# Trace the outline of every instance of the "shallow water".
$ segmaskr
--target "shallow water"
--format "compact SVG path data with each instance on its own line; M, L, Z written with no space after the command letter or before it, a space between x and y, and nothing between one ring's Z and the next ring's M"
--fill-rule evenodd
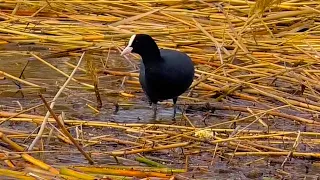
M111 92L117 92L121 90L133 89L140 86L128 85L121 86L123 78L111 76L101 75L99 81L103 106L98 114L93 112L86 104L94 106L96 101L94 93L86 90L80 85L72 81L65 92L56 103L54 110L58 114L65 112L67 118L74 119L105 121L127 123L132 123L136 122L143 123L161 123L174 124L171 118L173 111L172 107L164 105L158 105L158 118L156 121L152 118L153 112L146 99L143 93L134 93L134 98L123 97ZM212 160L212 155L207 153L203 153L199 155L190 156L189 164L192 171L183 175L190 178L201 179L261 179L263 176L268 177L276 177L276 170L279 169L284 157L278 158L267 158L254 165L248 166L242 164L261 158L259 157L251 157L233 158L228 164L226 160L218 158ZM0 110L9 111L14 112L21 107L25 109L41 103L37 90L31 89L24 85L20 85L24 93L20 92L17 85L10 79L5 80L0 80ZM65 82L66 78L37 60L32 60L29 64L25 71L24 76L25 80L39 85L48 89L43 94L47 100L51 100L59 89L57 85L61 86ZM294 176L292 179L300 179L306 177L309 179L316 179L320 169L312 165L311 161L303 160L293 159L287 163L286 171L291 171ZM59 153L45 153L42 157L50 164L61 165L66 164L79 164L86 163L82 156L76 153L71 156L69 151L63 152L59 147L59 142L54 146L49 146L49 149L59 151ZM15 76L19 75L29 56L25 55L15 55L13 56L0 56L0 70ZM117 55L111 55L108 63L109 69L133 70L131 64ZM63 58L58 58L54 59L45 59L50 63L57 68L70 75L73 68L66 65L65 62L76 64L75 59ZM216 110L206 122L210 124L217 123L237 115L234 113ZM176 162L172 162L170 166L183 168L184 160L179 158L179 152L177 152L175 158L165 153L152 153L153 156L159 157L165 159L176 159ZM204 126L202 119L204 118L204 113L193 111L187 115L194 124ZM30 124L25 123L15 124L3 124L15 129L31 131L35 128ZM117 133L117 132L99 128L91 128L85 127L86 133L99 134ZM107 143L96 147L101 147L100 151L106 151L124 147L115 143ZM102 164L110 164L115 163L114 159L107 156L96 156L95 160ZM31 113L44 115L46 109L42 107L36 109ZM290 130L291 126L286 123L273 124L275 126ZM87 78L86 74L77 71L75 78ZM115 112L115 108L114 103L125 104L130 104L120 106L119 111ZM101 64L98 59L94 61L100 68ZM132 161L128 162L124 161L123 163L132 165ZM80 67L85 68L85 60ZM90 84L90 80L82 81Z
M88 104L95 106L96 100L94 94L95 93L84 90L82 86L74 82L69 83L69 91L64 91L68 94L63 94L56 104L55 109L58 113L63 111L70 116L81 118L86 117L86 118L104 121L129 122L148 122L153 119L152 116L153 111L146 100L143 93L138 93L138 98L128 98L110 94L107 92L119 91L127 87L121 87L122 77L118 77L102 75L99 79L99 87L102 92L101 95L103 106L100 113L93 116L93 111L85 105ZM37 60L31 60L24 73L25 80L36 84L46 88L48 90L42 94L49 100L52 98L58 90L58 85L62 85L66 79L65 77ZM0 102L6 110L19 108L19 104L14 102L17 101L24 107L28 107L41 102L37 96L37 92L33 89L28 88L28 86L19 83L24 92L22 93L18 91L18 86L12 81L8 79L0 81ZM17 56L13 57L4 57L0 58L0 70L15 76L19 76L27 60L26 56ZM69 62L75 65L75 62L65 58L59 59L49 59L47 61L57 68L68 74L73 70L68 66L63 62ZM172 116L172 108L159 105L158 110L158 116L160 119ZM131 106L121 106L120 111L113 113L115 108L112 104L116 102L126 104L134 104ZM74 76L79 77L87 78L84 73L79 72ZM120 67L126 66L119 63L110 63ZM113 61L117 61L117 56L112 56ZM85 68L85 61L81 64L81 68ZM72 89L72 87L77 88L79 89ZM87 84L91 84L89 80Z

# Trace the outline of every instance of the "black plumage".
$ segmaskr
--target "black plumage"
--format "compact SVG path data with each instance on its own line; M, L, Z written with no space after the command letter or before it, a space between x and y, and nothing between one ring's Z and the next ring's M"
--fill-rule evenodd
M182 94L189 88L193 81L194 75L194 66L192 61L188 55L179 51L163 49L159 49L156 43L151 36L144 34L138 34L132 36L129 42L127 47L123 50L122 55L127 54L131 52L139 54L142 58L142 62L140 66L140 71L139 80L143 90L147 96L149 100L154 106L154 115L156 115L156 108L157 102L162 100L173 99L174 107L174 113L173 117L175 117L176 111L176 102L178 97Z

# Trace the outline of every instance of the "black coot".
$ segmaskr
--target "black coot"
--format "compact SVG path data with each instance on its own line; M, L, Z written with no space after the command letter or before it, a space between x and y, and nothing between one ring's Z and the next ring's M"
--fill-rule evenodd
M176 110L176 102L178 97L186 91L193 82L194 74L194 66L192 61L189 56L184 53L177 51L171 50L159 49L157 45L150 35L142 34L137 34L132 36L131 37L127 47L122 51L121 55L132 53L138 53L142 58L142 62L140 67L140 71L139 80L143 90L153 105L154 111L154 118L156 115L156 110L157 102L168 99L173 99L174 107L174 111L173 118L175 118Z

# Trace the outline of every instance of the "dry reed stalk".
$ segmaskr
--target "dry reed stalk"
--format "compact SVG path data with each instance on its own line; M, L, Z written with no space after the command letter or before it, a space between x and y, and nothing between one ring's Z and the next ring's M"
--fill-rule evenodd
M29 82L16 77L5 72L1 71L0 70L0 75L3 75L4 76L12 79L27 85L38 88L42 88L40 86Z
M83 52L81 57L80 58L76 67L70 75L64 84L60 89L55 96L52 101L53 101L50 105L50 109L52 109L54 107L56 99L58 98L63 91L64 89L72 78L80 64L85 54L85 52ZM37 142L41 137L45 128L47 121L49 117L50 113L51 112L47 111L46 116L44 118L39 131L37 136L36 137L30 145L28 149L28 150L32 150L35 145Z
M70 78L70 76L63 72L57 68L53 66L49 63L43 60L43 59L36 55L32 53L30 54L38 60L47 65L58 72L67 77ZM71 77L71 80L72 80L80 84L93 89L94 87L91 85L77 81L77 80Z
M167 167L161 164L156 162L144 157L136 157L135 160L142 163L146 164L146 165L160 168L164 168Z
M0 124L2 124L7 121L11 119L12 118L19 116L21 114L23 114L32 110L39 107L43 106L45 104L40 104L35 106L34 106L30 108L23 110L18 113L15 114L0 122ZM47 102L49 103L53 102L51 101Z
M300 131L299 132L298 130L297 137L290 152L290 154L289 152L285 159L281 165L281 168L283 168L285 163L286 163L291 155L292 155L293 151L297 151L296 150L300 142L301 136L299 135L301 135Z
M125 168L123 169L119 169L116 167L111 168L107 168L101 167L103 168L87 167L75 167L75 168L85 172L95 173L111 175L124 176L133 177L133 176L141 178L146 177L158 177L167 178L168 176L169 175L163 173L170 173L167 168L165 168L163 169L167 171L157 172L147 171L143 171L143 169L139 168L140 169L132 168L135 170ZM157 169L159 169L160 170L164 168L155 168L154 170L157 171ZM148 170L147 167L146 169Z
M195 128L184 126L171 125L161 124L145 124L131 123L133 124L125 123L115 123L107 122L95 121L73 120L65 120L64 122L65 124L74 125L92 126L99 127L108 127L117 128L125 130L128 130L128 133L130 128L142 128L148 127L153 128L167 128L171 129L190 130L199 130L204 128ZM20 118L12 118L11 121L22 122L36 122L38 123L42 121L43 116L28 115L24 115ZM230 129L220 128L222 129L212 128L215 126L217 126L225 124L235 122L233 121L228 121L215 125L212 127L206 127L207 128L217 132L230 132L234 131L234 129ZM264 131L260 130L251 129L247 129L243 131L239 131L242 133L240 134L260 133L264 133ZM320 134L316 132L301 132L302 135L309 136L319 136ZM269 133L295 133L292 131L278 131L270 130ZM261 113L257 113L243 119L235 120L236 121L242 121L245 119L266 113L262 111ZM11 116L15 114L16 113L5 113L5 114L0 112L0 116L6 117L7 116ZM49 118L49 122L51 123L55 123L55 119ZM139 129L135 129L137 130L132 129L131 132L134 130L135 131L139 132ZM146 131L149 132L155 132L153 131ZM277 109L279 108L274 108ZM144 131L146 130L141 130Z
M272 136L286 135L293 134L291 133L281 133L277 134L270 134L266 135L252 136L246 136L236 137L232 138L222 139L211 141L211 143L217 143L229 141L241 139L250 139L263 138L274 137Z
M229 153L225 155L232 156L230 155L237 156L286 156L286 155L291 152L289 151L285 152L243 152ZM320 156L320 154L318 153L307 153L294 152L290 155L293 157L304 158L312 159L313 158L319 158Z
M92 180L97 179L95 178L97 177L86 174L82 173L69 169L65 168L61 168L60 170L60 174L70 176L81 179L90 180Z
M77 148L85 157L89 162L91 164L93 164L94 163L90 156L86 153L85 152L80 146L76 140L75 142L75 140L69 132L64 126L57 116L54 113L48 104L45 100L41 94L40 96L44 103L47 109L56 121L59 126L62 130L62 131L72 142Z
M97 101L97 107L99 110L102 106L102 102L98 86L99 85L99 81L96 70L96 66L93 62L91 58L88 58L87 61L87 70L88 74L92 79L94 85L92 86L94 86L94 90Z
M0 175L2 176L14 178L24 180L36 180L36 178L30 176L30 174L28 177L28 173L15 171L6 169L0 169Z
M14 142L8 138L7 137L5 134L1 133L0 134L1 140L10 145L14 150L22 152L21 157L27 161L39 167L55 174L59 174L58 170L57 170L49 165L48 165L41 161L34 158L28 154L24 153L23 154L24 148Z

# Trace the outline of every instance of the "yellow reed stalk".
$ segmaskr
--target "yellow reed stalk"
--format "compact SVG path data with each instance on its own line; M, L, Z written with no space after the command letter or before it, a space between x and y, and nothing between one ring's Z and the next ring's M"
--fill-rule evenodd
M40 86L29 82L22 79L16 77L5 72L1 71L0 70L0 75L2 75L14 80L18 81L24 84L38 88L42 88Z
M80 179L89 180L93 180L97 178L94 176L89 175L82 173L66 168L61 168L60 170L60 174L69 176L74 177Z
M56 174L60 173L54 168L50 166L39 160L38 160L27 154L23 153L22 155L21 153L21 157L27 161L39 167L55 174ZM25 149L8 138L7 137L6 135L1 132L0 133L0 137L3 142L8 143L11 147L17 151L23 152L24 150Z
M96 167L77 166L73 166L73 168L83 172L99 174L104 174L104 169L117 169L134 170L146 172L156 172L168 174L175 173L182 173L186 172L185 169L177 169L153 167L137 166L133 166L111 165L102 165L104 166Z
M250 136L244 136L236 137L232 138L222 139L211 141L211 143L218 143L230 141L236 140L249 139L267 138L270 137L282 135L286 135L295 134L293 133L289 132L291 133L284 133L270 134L266 135Z
M231 156L231 155L236 156L285 156L289 153L291 152L288 151L286 152L240 152L230 153L226 153L226 155ZM316 158L320 158L320 153L306 153L298 152L294 152L290 155L292 155L292 157L311 158L309 159Z
M167 128L171 128L185 130L200 130L204 128L195 128L184 126L173 125L159 124L150 124L128 123L116 123L108 122L96 121L74 120L64 120L65 124L74 125L92 126L99 127L109 127L123 129L133 128L148 127ZM28 122L37 123L42 122L43 116L28 115L24 118L20 115L22 117L18 118L12 118L11 121L24 122ZM231 132L235 131L233 129L217 128L212 128L215 126L217 126L225 124L235 122L233 121L229 121L215 125L213 127L206 127L212 129L212 131L223 132ZM240 133L249 133L247 134L254 133L264 133L264 131L260 130L251 129L247 129L244 131ZM314 132L301 132L302 135L309 136L320 136L320 133ZM270 130L269 133L295 133L292 131L280 131ZM254 115L249 115L251 116L243 118L242 120L266 113L263 111L258 113ZM16 113L5 113L5 114L0 111L0 116L11 116L15 114ZM266 111L266 112L277 109L288 107L288 105L285 105L287 106L278 107ZM55 123L55 119L49 118L49 122L51 123Z
M32 53L30 53L31 55L41 62L53 69L66 77L69 78L70 76L65 73L52 65L44 60L38 56ZM79 81L73 78L70 79L72 80L91 89L95 88L93 86L86 83L79 82Z
M137 168L133 167L134 170L125 168L122 169L121 167L119 168L116 166L112 168L106 167L99 168L93 167L76 167L76 169L80 169L82 171L93 173L105 174L110 175L124 176L129 177L141 177L139 178L148 177L155 177L166 178L169 176L166 174L163 173L165 172L157 172L147 171L143 171L143 168L135 169ZM164 169L169 170L166 168L154 168L157 169ZM148 167L145 167L145 169L148 169ZM168 174L173 172L167 172Z
M281 168L283 168L285 163L286 163L289 158L294 151L296 151L296 147L297 148L299 144L301 139L301 135L300 131L299 132L298 130L297 137L290 152L290 154L289 152L285 159L281 165Z
M59 174L59 171L56 169L39 160L34 158L28 154L21 154L21 157L27 161L37 166L54 174Z
M159 9L152 10L148 12L141 14L125 19L122 20L114 23L110 24L110 26L117 26L122 24L131 23L129 22L134 21L149 15L159 11L162 9L166 8L164 6L163 8L159 8Z
M65 40L57 38L52 38L44 36L41 36L29 33L21 32L13 30L5 29L0 27L0 32L11 33L25 36L39 39L44 40L53 41L59 43L59 42L62 43L67 43L83 45L93 45L93 43L83 42L77 41L73 41Z
M101 112L89 104L86 104L87 108L88 107L96 113L100 113Z
M20 172L6 169L0 169L0 175L3 176L17 179L22 180L36 180L36 178L26 175L28 174L24 172Z

